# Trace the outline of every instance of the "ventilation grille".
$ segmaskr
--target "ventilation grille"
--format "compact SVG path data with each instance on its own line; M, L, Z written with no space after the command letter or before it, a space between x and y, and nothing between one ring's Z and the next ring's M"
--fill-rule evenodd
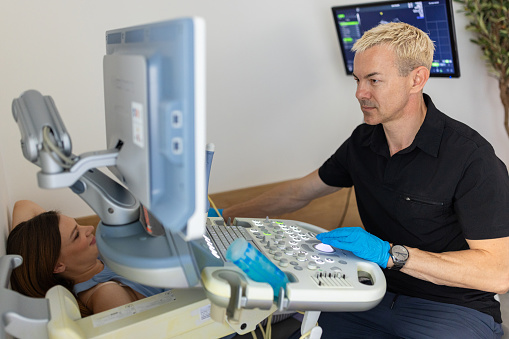
M353 287L345 278L344 274L335 272L334 273L330 272L329 273L325 272L321 272L311 277L319 287Z

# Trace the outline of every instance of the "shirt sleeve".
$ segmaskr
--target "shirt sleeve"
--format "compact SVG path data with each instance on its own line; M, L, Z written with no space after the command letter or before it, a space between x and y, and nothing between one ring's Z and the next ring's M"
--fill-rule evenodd
M456 211L466 239L476 240L497 238L509 236L509 179L506 165L495 155L493 148L489 145L485 145L473 152L460 180L455 195L454 207Z
M349 145L352 139L348 138L338 149L319 169L318 173L322 181L326 184L330 186L337 187L351 187L353 184L352 178L349 172L347 158L348 160L348 155Z

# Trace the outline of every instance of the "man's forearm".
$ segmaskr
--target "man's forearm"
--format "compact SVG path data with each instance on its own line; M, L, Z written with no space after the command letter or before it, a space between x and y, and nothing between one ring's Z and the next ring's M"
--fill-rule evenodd
M509 251L505 250L498 251L499 245L508 240L494 239L488 241L497 243L490 249L478 248L452 252L436 253L427 252L414 248L408 248L409 252L409 258L405 266L400 270L405 274L440 285L474 289L502 294L507 292L509 288ZM389 268L393 262L389 259Z
M237 217L258 217L273 216L295 211L305 206L314 199L339 191L340 187L332 187L325 184L320 178L318 174L318 170L316 170L304 177L283 183L257 197L246 202L240 203L224 210L222 215L225 219Z
M267 216L272 216L294 211L307 205L309 201L295 199L292 195L292 183L285 183L270 190L257 197L245 202L237 204L223 210L223 216L225 219L239 217L248 217L261 218Z

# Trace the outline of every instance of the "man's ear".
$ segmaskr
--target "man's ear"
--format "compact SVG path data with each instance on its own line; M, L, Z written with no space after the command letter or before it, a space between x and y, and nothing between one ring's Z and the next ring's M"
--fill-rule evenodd
M58 274L64 272L66 270L66 266L65 264L61 262L57 262L57 263L53 271L54 274Z
M412 80L413 82L411 92L417 93L422 91L430 75L430 71L425 67L423 66L419 66L411 72L412 74Z

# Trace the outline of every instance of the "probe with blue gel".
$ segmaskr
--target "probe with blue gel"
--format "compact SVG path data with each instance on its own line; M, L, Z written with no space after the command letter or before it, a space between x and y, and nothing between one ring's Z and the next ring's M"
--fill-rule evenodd
M228 248L226 254L226 259L232 262L244 271L249 278L257 282L265 282L270 284L273 289L275 297L278 297L281 286L284 288L289 281L287 276L273 263L258 250L243 238L237 238Z

